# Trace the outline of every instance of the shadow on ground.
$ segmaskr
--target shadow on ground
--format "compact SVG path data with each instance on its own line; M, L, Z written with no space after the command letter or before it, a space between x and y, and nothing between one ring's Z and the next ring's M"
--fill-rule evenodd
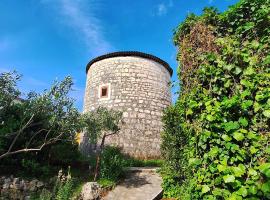
M127 188L132 188L141 187L148 184L152 184L147 180L147 175L143 175L139 173L133 173L132 176L127 176L128 178L124 179L126 180L118 185L122 186L120 185L124 186L123 185Z

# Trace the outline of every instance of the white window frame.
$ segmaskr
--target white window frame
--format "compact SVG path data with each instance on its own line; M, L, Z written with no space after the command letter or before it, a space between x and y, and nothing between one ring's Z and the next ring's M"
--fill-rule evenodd
M99 100L106 100L110 99L111 95L111 85L112 84L109 83L105 84L99 85L98 92L98 96ZM102 94L102 89L103 87L107 87L107 97L102 97L101 94L102 96L101 92Z

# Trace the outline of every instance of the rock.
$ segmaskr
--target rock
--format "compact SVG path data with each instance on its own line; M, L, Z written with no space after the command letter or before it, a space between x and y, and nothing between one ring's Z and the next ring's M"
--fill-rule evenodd
M40 181L38 181L36 185L38 187L36 188L40 188L44 187L44 183Z
M5 177L1 177L0 180L0 185L2 185L4 183Z
M23 181L23 189L24 191L28 191L29 190L29 186L31 184L27 181Z
M38 180L35 179L33 180L29 183L29 189L32 193L33 192L37 190L37 186Z
M10 184L11 183L11 179L9 178L5 178L4 181L5 184Z
M24 200L30 200L32 198L29 196L25 196Z
M10 183L4 183L3 185L3 189L9 189L10 187Z
M13 189L20 190L21 190L21 186L18 182L18 184L13 184Z
M20 182L19 178L14 178L13 180L13 184L18 184Z
M99 198L101 190L101 188L99 184L95 182L87 182L87 183L83 185L81 193L82 200L97 200Z

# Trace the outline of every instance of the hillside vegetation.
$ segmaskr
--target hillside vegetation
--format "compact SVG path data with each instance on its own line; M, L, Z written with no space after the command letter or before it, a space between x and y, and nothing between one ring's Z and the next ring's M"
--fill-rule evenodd
M162 151L166 163L162 172L164 193L165 197L173 197L184 200L193 199L226 199L235 200L242 199L257 200L270 199L270 66L270 0L242 0L223 13L219 13L215 8L207 8L201 16L189 15L186 19L176 30L174 36L174 41L178 49L178 57L179 65L178 72L181 90L179 98L174 106L167 109L164 117L165 129L163 135Z

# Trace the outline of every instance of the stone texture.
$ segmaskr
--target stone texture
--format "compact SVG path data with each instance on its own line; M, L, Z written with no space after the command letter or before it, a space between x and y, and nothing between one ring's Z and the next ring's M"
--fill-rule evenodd
M21 199L22 200L27 199L31 193L38 191L45 187L45 184L42 182L35 179L29 182L29 181L21 179L22 178L14 178L12 175L7 177L3 176L0 179L0 200L8 199L13 200Z
M121 129L121 132L117 135L107 138L107 144L114 145L121 147L123 151L131 156L139 158L156 158L160 156L160 133L162 129L161 119L163 110L171 104L170 77L169 71L159 63L148 59L137 57L130 56L126 57L116 57L106 59L93 63L88 71L84 104L84 112L89 111L101 106L123 111L123 118L125 123ZM104 84L109 84L109 98L104 99L99 98L99 87ZM87 138L82 137L81 147L85 149L89 148Z
M100 191L101 193L101 188L98 183L94 182L87 182L87 183L83 185L81 193L81 199L84 200L94 200L99 199Z

